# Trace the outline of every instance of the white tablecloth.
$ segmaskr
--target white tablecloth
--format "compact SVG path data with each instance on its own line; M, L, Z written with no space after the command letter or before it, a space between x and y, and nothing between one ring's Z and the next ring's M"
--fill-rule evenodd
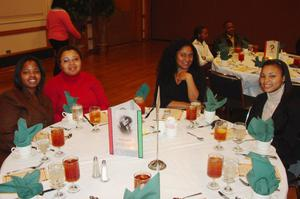
M109 155L108 148L108 129L107 125L101 127L101 133L91 133L91 127L88 123L84 123L84 129L72 129L72 138L67 140L65 146L61 149L68 155L74 155L79 156L80 164L80 179L78 183L81 189L80 192L73 194L68 193L65 186L63 190L69 198L76 199L82 199L87 198L91 195L97 196L102 199L122 199L125 188L133 189L133 176L135 172L143 170L150 172L155 176L155 172L147 168L148 163L156 157L156 134L144 135L144 159L121 156ZM221 198L216 191L208 190L207 185L210 179L207 175L207 161L209 152L217 152L212 148L217 143L211 134L212 130L210 127L200 128L193 130L186 130L188 123L183 115L181 120L178 124L177 136L173 138L161 134L159 142L159 158L167 164L167 168L161 172L161 199L170 199L176 196L179 197L199 192L204 194L193 198L205 198L210 199ZM3 175L7 172L12 170L19 169L38 164L41 157L37 152L33 157L27 160L16 159L12 154L3 163L1 170L1 181ZM110 181L104 183L97 179L92 179L92 160L94 156L98 156L99 160L106 159ZM281 180L279 188L281 190L273 193L272 198L282 199L286 197L288 189L286 174L283 165L279 159L270 161L276 166L280 172ZM233 199L237 196L244 199L250 198L252 189L240 183L237 179L232 185L234 190L234 194L228 196ZM229 140L222 143L226 150L219 152L226 157L231 156L238 158L240 162L250 163L250 160L240 155L236 155L232 150L234 146L233 141ZM144 131L152 130L150 126L155 125L154 116L154 111L143 124ZM241 145L247 151L254 149L253 142L246 142ZM204 138L204 141L200 141L186 133L189 131ZM16 198L16 194L0 194L0 198ZM57 158L53 156L53 152L48 151L48 154L52 161L61 161L61 158ZM216 181L221 185L221 189L226 185L221 178ZM54 192L49 192L44 195L45 198L51 198ZM49 188L48 182L44 182L44 190ZM270 153L276 154L274 149ZM59 123L55 125L62 125L65 123ZM204 123L203 119L198 122Z
M215 58L212 64L212 70L214 70L218 72L226 74L233 75L240 78L242 82L243 90L243 94L250 96L255 97L259 94L263 92L262 91L259 85L259 78L260 68L256 67L255 66L253 61L252 60L256 58L252 56L245 56L245 60L241 63L237 61L233 61L233 59L229 59L228 61L221 61L220 58ZM300 82L300 69L294 68L289 67L289 69L292 81L296 82Z

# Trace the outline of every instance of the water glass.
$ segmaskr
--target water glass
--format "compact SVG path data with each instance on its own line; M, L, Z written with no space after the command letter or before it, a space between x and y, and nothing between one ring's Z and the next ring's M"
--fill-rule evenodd
M49 160L49 159L46 155L47 149L48 151L49 145L50 143L48 138L44 138L46 139L41 139L36 142L37 146L39 150L43 155L43 156L41 160L43 162L45 162Z
M51 187L52 187L57 190L57 191L54 196L54 199L62 199L66 198L66 196L64 192L60 191L60 189L64 187L65 176L64 173L64 168L62 164L60 163L52 163L48 165L49 183L50 181Z
M74 121L76 121L77 125L76 124L76 128L82 128L81 123L83 119L83 109L82 105L78 104L74 104L72 107L72 116Z
M232 158L226 157L224 161L223 168L223 179L225 183L226 181L226 187L224 188L224 192L228 194L232 194L233 192L233 190L231 186L229 184L234 182L238 172L238 160L236 158Z
M243 140L246 135L246 128L245 123L241 122L236 122L235 124L234 122L233 131L233 141L237 144L233 149L234 152L242 152L243 150L240 146L240 145L243 141Z

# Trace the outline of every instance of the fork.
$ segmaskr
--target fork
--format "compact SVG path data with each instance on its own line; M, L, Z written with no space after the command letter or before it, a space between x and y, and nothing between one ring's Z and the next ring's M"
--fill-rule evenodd
M250 184L241 178L239 178L239 180L242 184L246 186L250 186ZM279 187L278 189L277 187L276 191L280 191Z
M200 192L198 193L197 193L190 195L182 197L183 198L177 197L172 198L174 199L184 199L195 196L203 194Z
M200 141L203 141L205 139L203 137L199 137L196 135L189 132L186 133L188 134L195 137Z
M28 169L36 169L40 167L44 162L40 162L38 165L25 168L21 169L19 169L7 172L6 175L10 175L17 172Z

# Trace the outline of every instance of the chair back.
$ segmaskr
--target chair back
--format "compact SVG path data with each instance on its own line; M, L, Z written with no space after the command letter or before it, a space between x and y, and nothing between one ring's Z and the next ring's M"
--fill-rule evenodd
M294 82L292 82L292 85L293 93L297 94L295 95L300 98L300 83Z
M213 92L219 96L228 98L228 100L235 100L240 102L243 107L245 105L245 101L242 90L242 86L241 79L235 76L224 74L214 71L210 71L209 75L210 81L210 86Z

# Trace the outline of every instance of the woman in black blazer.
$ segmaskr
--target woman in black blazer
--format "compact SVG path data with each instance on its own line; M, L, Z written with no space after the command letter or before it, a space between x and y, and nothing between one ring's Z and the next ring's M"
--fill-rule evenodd
M247 126L253 117L258 117L266 120L272 118L274 122L274 126L275 130L272 145L274 146L286 169L292 164L299 160L300 143L299 139L300 135L300 100L293 91L290 76L287 65L280 60L268 60L263 64L259 80L260 85L264 93L257 96L250 112L247 124Z

